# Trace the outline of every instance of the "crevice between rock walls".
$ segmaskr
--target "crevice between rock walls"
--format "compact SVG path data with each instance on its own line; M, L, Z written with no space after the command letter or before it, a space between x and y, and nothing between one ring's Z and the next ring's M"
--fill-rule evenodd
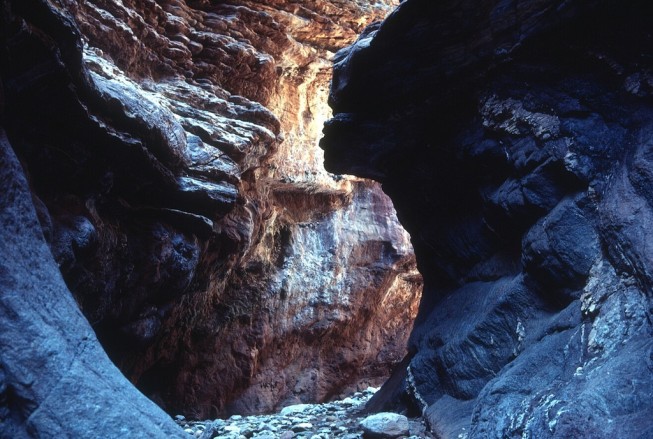
M379 385L403 356L422 283L408 238L395 216L392 204L375 182L325 173L317 144L323 121L330 115L325 103L333 51L351 42L367 23L382 18L394 6L393 2L315 2L307 6L291 2L126 1L8 0L2 2L2 69L3 125L26 173L43 235L70 291L112 360L135 386L170 413L204 418L232 413L264 412L295 402L322 401L371 384Z

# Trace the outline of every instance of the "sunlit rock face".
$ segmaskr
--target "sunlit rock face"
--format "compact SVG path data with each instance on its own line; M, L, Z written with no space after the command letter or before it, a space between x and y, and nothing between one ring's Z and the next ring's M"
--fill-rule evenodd
M396 5L392 2L322 1L303 4L287 1L121 1L23 0L5 2L6 35L3 74L6 128L12 144L27 171L44 235L71 291L113 360L137 387L171 413L200 417L266 411L290 403L326 400L368 384L379 385L403 357L422 286L408 236L399 224L390 201L375 182L325 173L317 142L330 111L326 105L333 52L354 40L366 24L382 18Z
M405 0L382 24L367 28L355 44L337 54L330 100L336 116L327 123L324 141L327 169L381 180L413 240L418 266L424 277L424 293L410 342L411 361L375 397L370 408L409 410L425 414L438 438L484 438L651 437L653 433L653 364L651 216L652 55L651 6L647 2L505 1L473 2Z

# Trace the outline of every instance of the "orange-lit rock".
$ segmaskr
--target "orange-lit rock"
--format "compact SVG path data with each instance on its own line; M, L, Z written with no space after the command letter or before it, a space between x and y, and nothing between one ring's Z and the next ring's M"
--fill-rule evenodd
M41 222L70 289L117 366L145 393L170 412L199 417L265 411L300 401L322 401L365 385L379 385L403 356L422 287L408 236L399 225L390 201L375 182L325 173L317 143L330 112L326 104L333 51L352 42L365 25L384 17L396 2L362 2L320 1L305 5L288 1L211 1L91 0L84 2L43 0L64 15L69 14L80 32L83 48L75 40L57 41L64 76L53 73L40 98L28 93L40 83L27 83L18 92L10 88L7 109L15 121L9 134L31 177ZM12 45L14 56L34 49ZM38 63L23 63L26 72L37 72ZM34 111L42 100L48 104Z

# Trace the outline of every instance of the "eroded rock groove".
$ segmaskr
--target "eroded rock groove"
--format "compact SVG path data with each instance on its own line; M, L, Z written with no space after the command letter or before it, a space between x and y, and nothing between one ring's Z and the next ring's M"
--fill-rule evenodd
M126 1L2 1L3 125L28 177L43 234L70 290L109 354L129 380L167 411L198 418L235 413L265 412L290 403L322 401L379 383L402 358L422 286L408 237L396 219L392 204L376 182L325 173L317 142L330 109L325 106L333 52L351 42L366 24L385 17L393 2L316 2L307 6L292 2Z

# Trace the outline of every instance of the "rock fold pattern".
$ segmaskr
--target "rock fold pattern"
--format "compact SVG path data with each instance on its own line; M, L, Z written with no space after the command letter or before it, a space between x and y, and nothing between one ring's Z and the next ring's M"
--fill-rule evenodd
M328 170L376 178L394 201L400 219L413 238L419 270L424 277L424 291L409 347L412 357L369 402L369 408L404 410L426 416L434 433L444 438L490 438L653 437L652 246L649 232L653 218L650 151L653 137L651 5L645 2L579 1L496 1L482 2L406 0L383 23L368 27L354 44L336 54L330 102L336 114L326 125L323 145Z
M376 182L326 173L317 140L329 112L326 103L333 52L354 40L367 23L383 18L394 5L392 1L320 1L305 5L292 1L110 0L4 0L0 3L1 123L25 173L42 233L67 286L110 357L131 382L168 412L194 418L270 411L286 404L327 400L369 385L379 385L403 356L422 285L408 235L400 226L391 203ZM9 414L42 401L36 395L1 405ZM14 395L12 386L29 385L10 377L2 394ZM9 377L12 366L4 356L4 338L2 366ZM97 434L114 435L111 424ZM19 167L10 167L7 176L22 173Z

